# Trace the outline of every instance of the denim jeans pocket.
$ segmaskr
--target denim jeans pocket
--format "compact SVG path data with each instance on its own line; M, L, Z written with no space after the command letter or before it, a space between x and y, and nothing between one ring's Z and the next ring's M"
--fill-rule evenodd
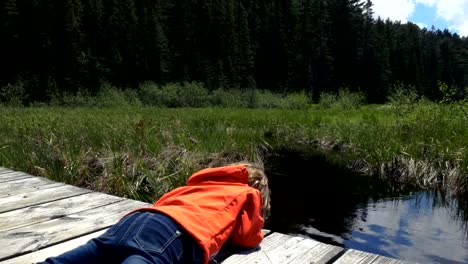
M179 252L183 252L183 243L181 239L178 239L182 234L177 225L169 218L160 214L152 213L147 216L144 220L140 228L135 236L135 241L140 247L148 252L152 252L162 254L168 247L172 245L172 251Z
M138 212L136 212L126 216L120 220L114 225L110 228L108 230L105 234L107 236L111 237L116 235L118 231L124 227L127 228L130 223L131 225L131 220L133 221L138 217L136 216L142 214Z

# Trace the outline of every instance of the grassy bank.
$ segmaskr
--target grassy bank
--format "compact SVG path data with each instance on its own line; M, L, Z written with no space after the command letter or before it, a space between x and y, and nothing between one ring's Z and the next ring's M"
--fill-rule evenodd
M303 110L258 109L184 108L171 109L148 107L104 108L80 108L46 107L18 108L6 107L0 108L0 165L65 182L131 198L152 201L165 192L184 183L187 177L194 171L203 167L242 160L262 160L277 149L300 147L313 148L325 152L330 158L353 169L370 175L384 177L397 187L412 186L449 190L458 195L467 195L468 150L468 116L465 111L467 107L456 104L419 104L394 107L395 105L364 106L358 109L323 108L316 106Z

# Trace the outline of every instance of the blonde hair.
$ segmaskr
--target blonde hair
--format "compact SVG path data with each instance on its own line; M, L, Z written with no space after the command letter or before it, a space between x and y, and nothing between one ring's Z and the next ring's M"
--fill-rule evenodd
M244 165L247 170L249 175L248 180L248 185L253 188L254 188L260 191L262 198L262 215L265 221L269 217L270 213L270 190L268 184L268 179L264 171L263 166L256 164L245 162L241 162L232 165Z

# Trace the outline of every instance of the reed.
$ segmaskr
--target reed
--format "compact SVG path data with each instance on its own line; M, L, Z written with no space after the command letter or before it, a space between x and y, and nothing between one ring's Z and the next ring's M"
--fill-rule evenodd
M161 108L137 106L98 108L40 107L19 108L11 107L0 107L0 166L8 167L57 180L117 195L145 201L153 201L169 190L182 185L192 172L207 166L250 160L262 160L280 148L298 146L321 151L356 171L387 179L399 186L410 185L428 189L446 189L457 195L467 195L468 150L468 117L466 113L467 105L424 103L418 102L414 107L402 109L403 113L389 105L367 105L351 109L318 107L313 105L305 109L181 108Z

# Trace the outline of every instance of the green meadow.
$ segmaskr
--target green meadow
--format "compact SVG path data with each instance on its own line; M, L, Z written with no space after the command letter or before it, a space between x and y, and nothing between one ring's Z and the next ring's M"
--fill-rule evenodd
M22 107L6 106L0 107L0 166L12 168L55 180L117 195L147 201L153 201L168 191L183 184L191 173L204 167L240 161L252 161L263 162L267 156L279 149L298 149L323 152L332 162L367 175L386 179L397 188L410 187L445 190L459 197L468 193L468 103L453 102L437 103L409 100L407 95L403 94L386 105L355 105L332 95L324 95L319 104L311 104L300 109L270 108L205 107L193 108L168 108L129 103L124 107L88 107L40 106Z

